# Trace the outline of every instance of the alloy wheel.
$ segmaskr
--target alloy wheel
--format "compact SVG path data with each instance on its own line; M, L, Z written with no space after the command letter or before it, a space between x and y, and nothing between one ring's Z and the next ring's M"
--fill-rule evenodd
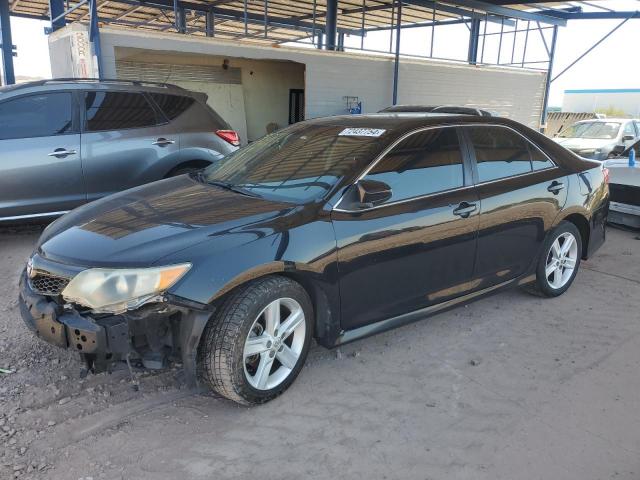
M556 238L548 252L545 271L548 284L554 289L559 289L566 285L572 277L574 271L578 260L578 247L576 238L571 232L565 232Z
M306 324L304 312L300 304L292 298L280 298L269 303L255 319L250 330L244 346L243 357L244 371L247 380L252 387L259 390L269 390L279 385L288 378L298 362L304 346L306 330Z

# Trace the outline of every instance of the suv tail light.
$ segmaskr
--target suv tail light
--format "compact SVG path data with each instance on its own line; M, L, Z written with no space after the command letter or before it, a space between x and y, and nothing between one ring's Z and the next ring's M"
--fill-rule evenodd
M609 174L609 169L605 167L603 167L603 172L604 180L606 184L609 184L610 175Z
M217 130L215 133L221 138L227 142L235 146L240 146L240 141L239 136L237 132L233 130Z

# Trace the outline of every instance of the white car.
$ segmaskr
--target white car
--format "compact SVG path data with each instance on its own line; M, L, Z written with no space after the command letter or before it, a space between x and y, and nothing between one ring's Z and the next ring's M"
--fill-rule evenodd
M640 140L631 147L626 150L621 157L605 160L604 165L609 171L610 204L609 221L614 223L622 224L636 228L640 228L640 162L638 159L640 156ZM636 156L636 162L634 167L629 165L629 155L632 148L635 152Z
M586 158L600 160L604 160L620 154L640 138L640 121L633 119L624 119L608 118L606 119L594 119L577 122L562 131L553 138L556 142L580 156Z

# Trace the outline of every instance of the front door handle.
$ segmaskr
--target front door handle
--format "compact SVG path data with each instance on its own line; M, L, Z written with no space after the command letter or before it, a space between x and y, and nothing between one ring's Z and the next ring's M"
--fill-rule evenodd
M554 181L548 186L547 190L555 195L557 195L559 192L565 188L563 183L561 182Z
M164 138L159 138L154 142L151 145L163 147L168 145L175 144L175 141Z
M68 150L64 148L58 148L53 151L54 152L48 153L48 156L50 156L58 158L63 158L69 155L73 155L77 154L77 150Z
M463 202L459 204L457 208L453 210L453 214L459 216L463 218L467 218L471 215L470 214L477 210L476 204L470 204L466 202Z

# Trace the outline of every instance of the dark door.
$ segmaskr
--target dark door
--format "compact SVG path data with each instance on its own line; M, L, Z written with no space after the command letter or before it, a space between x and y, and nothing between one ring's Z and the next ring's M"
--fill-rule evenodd
M85 93L84 124L82 136L82 162L87 185L88 200L92 200L119 191L162 178L167 172L158 167L163 167L168 157L179 154L179 135L161 114L157 112L142 93L129 92L90 91Z
M304 89L290 89L289 94L289 124L293 124L304 120Z
M546 234L566 201L568 181L563 171L554 164L541 150L520 134L509 128L501 126L469 126L461 129L467 137L474 162L474 172L480 204L480 218L476 265L474 276L478 281L478 289L498 284L517 277L526 272L536 258Z
M0 102L0 217L16 217L67 211L78 206L86 201L86 197L81 165L80 136L78 128L76 103L72 92L52 92L21 96Z
M461 149L458 134L455 128L426 129L411 135L398 144L364 176L365 180L383 181L392 188L392 197L383 204L363 210L341 208L341 204L331 213L337 240L343 329L347 330L412 311L463 294L471 289L470 284L475 254L479 207L468 167Z

